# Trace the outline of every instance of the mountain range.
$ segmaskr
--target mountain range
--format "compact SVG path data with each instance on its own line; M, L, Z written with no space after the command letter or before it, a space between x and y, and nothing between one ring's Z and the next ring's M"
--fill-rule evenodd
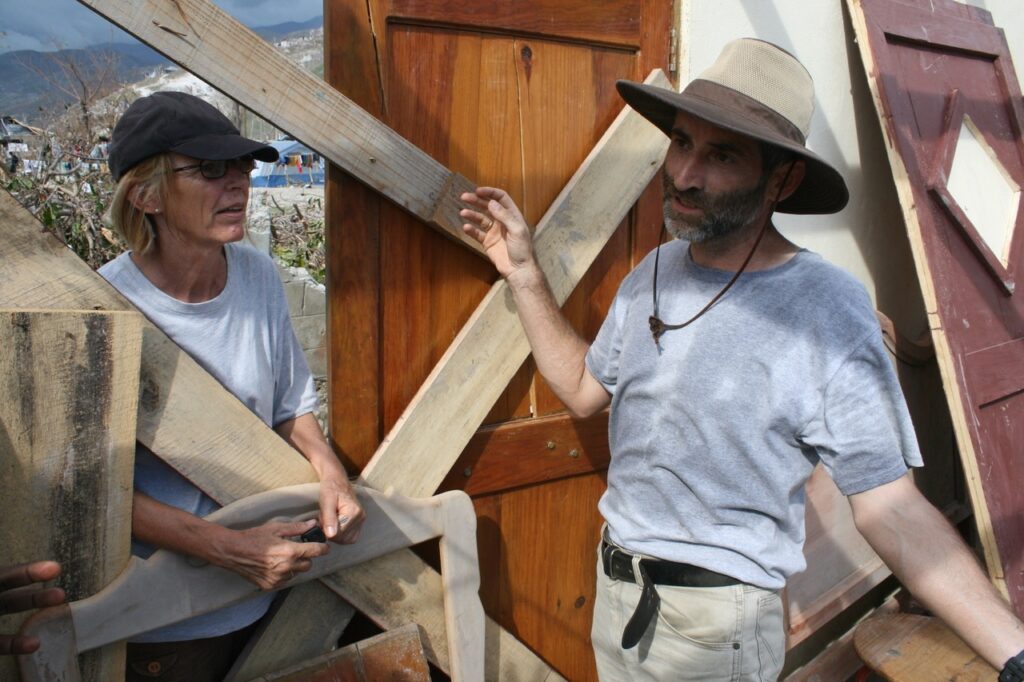
M85 82L93 81L104 71L110 71L109 79L119 84L135 82L154 70L171 65L167 59L145 44L137 43L110 43L77 49L68 49L49 52L22 50L0 54L0 115L13 116L27 124L41 124L62 112L65 107L74 100L71 94L63 91L68 78L78 78L69 71L71 64ZM276 42L296 33L312 30L324 24L321 16L302 22L290 22L251 29L269 42Z

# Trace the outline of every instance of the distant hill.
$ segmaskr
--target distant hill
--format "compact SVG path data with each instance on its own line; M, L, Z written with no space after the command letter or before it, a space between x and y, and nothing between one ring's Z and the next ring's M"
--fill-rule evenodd
M166 58L142 43L111 43L83 48L45 52L22 50L0 54L0 115L10 115L29 124L43 123L52 116L62 111L71 98L53 85L65 79L60 63L74 63L86 80L109 66L114 65L113 76L116 84L121 85L138 81L154 70L171 64ZM294 33L307 31L323 26L322 15L303 22L290 22L269 26L252 28L254 32L270 42L279 41Z

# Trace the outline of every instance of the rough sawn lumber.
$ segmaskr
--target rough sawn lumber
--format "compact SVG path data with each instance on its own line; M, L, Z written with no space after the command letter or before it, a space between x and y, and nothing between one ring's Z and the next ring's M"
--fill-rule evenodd
M144 322L143 331L137 439L222 504L269 489L317 480L311 465L151 323ZM5 190L0 195L0 276L0 306L15 308L52 308L134 310L132 305L50 233ZM446 671L448 664L440 575L407 549L373 562L374 571L358 572L327 584L334 591L346 596L350 591L358 597L350 600L388 630L414 621L421 625L437 656L431 660ZM499 657L504 679L547 679L552 670L520 642L488 618L488 656ZM431 593L398 596L391 585L407 574L411 563ZM212 467L202 453L218 452L217 464Z
M530 351L507 284L501 279L495 283L435 367L363 471L361 478L372 487L390 486L406 495L420 496L433 494ZM538 224L535 239L536 255L558 303L563 304L662 164L668 141L664 134L627 106L603 135ZM655 69L644 83L671 87L663 72Z
M310 72L304 70L248 28L207 0L79 0L80 2L285 131L450 238L481 254L481 246L462 232L458 196L473 186L464 176L454 173Z
M0 309L0 496L5 514L0 515L0 550L3 565L53 558L62 565L62 574L56 582L74 600L92 596L118 575L130 559L131 509L141 335L141 315L125 312ZM114 644L85 655L81 662L82 679L90 681L124 678L124 645ZM0 616L0 633L16 632L27 612ZM1 656L0 679L18 679L14 656Z

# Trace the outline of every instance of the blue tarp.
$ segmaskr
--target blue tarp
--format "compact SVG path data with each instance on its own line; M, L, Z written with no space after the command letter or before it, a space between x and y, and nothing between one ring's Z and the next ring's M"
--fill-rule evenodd
M325 176L325 160L300 142L293 140L280 140L269 143L279 151L281 159L275 163L258 162L251 175L251 187L281 187L291 185L323 185Z

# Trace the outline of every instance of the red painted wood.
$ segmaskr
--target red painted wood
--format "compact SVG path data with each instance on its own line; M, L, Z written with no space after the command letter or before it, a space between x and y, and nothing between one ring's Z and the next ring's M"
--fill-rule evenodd
M1024 149L1021 142L1021 94L1002 33L992 26L989 14L971 10L949 0L861 0L867 21L870 44L889 135L905 165L920 228L923 251L937 299L939 317L955 370L945 380L958 383L964 403L950 407L963 413L969 440L973 449L985 499L974 503L986 505L1002 565L988 567L994 576L1004 576L1017 614L1024 615L1024 495L1019 494L1024 477L1018 462L1024 447L1024 365L1020 360L1020 345L1024 340L1024 291L1011 294L994 278L990 257L956 210L949 209L941 191L935 191L936 159L948 169L950 136L960 128L960 112L970 116L1011 176L1024 179ZM1024 212L1018 212L1006 272L1018 281L1024 257Z

